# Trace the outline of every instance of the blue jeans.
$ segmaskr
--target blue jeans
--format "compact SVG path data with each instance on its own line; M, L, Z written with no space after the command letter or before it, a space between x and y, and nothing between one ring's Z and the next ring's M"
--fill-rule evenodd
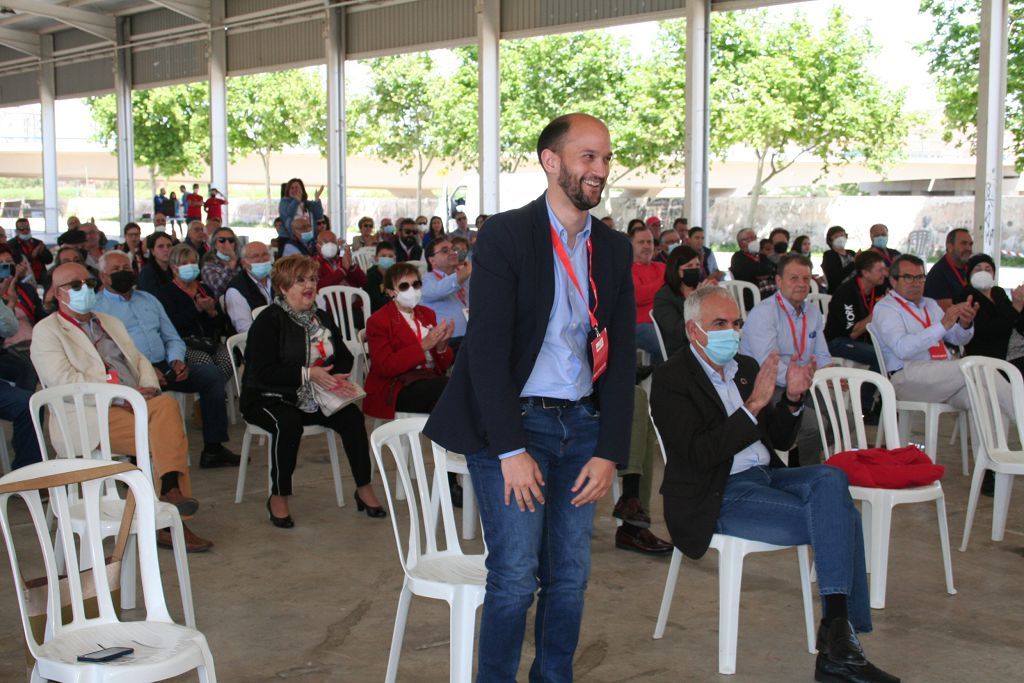
M14 458L11 464L12 470L41 461L42 459L39 446L31 419L29 403L32 392L17 387L13 387L0 380L0 419L11 421L13 425L13 434L12 443L14 451Z
M723 494L721 510L717 523L717 532L778 545L811 545L814 553L820 595L843 594L848 596L849 620L857 632L872 631L861 516L849 494L847 474L828 464L795 468L756 467L730 476Z
M874 372L880 372L880 370L872 342L846 337L836 337L827 344L831 355L847 359L862 364L868 365L870 370ZM876 391L873 386L866 384L862 386L861 398L862 409L865 413L871 409Z
M592 406L548 410L537 406L524 406L522 422L527 437L526 447L543 474L545 505L535 504L536 512L520 511L515 502L504 504L504 479L499 460L482 451L467 458L489 552L486 561L488 575L479 636L478 683L515 683L528 612L539 585L535 626L536 656L528 677L531 683L566 683L572 680L572 660L578 641L586 586L590 567L590 546L594 505L572 506L572 487L583 466L592 458L597 443L599 419Z
M651 365L656 366L662 364L665 360L662 356L657 337L657 333L654 327L654 323L637 323L635 333L636 345L638 349L648 352L651 358Z

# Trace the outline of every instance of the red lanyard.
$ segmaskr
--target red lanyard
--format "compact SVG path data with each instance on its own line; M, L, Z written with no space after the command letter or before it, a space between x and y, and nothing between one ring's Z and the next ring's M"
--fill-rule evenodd
M184 293L190 297L194 302L202 298L208 298L205 294L201 286L197 285L196 294L194 295L190 294L187 289L180 284L177 280L174 280L174 284Z
M862 286L861 278L857 277L856 280L858 288L860 291L861 298L869 314L871 314L876 301L876 294L874 289L871 290L871 298L869 304L868 298L865 293Z
M19 308L24 312L30 323L30 324L34 322L35 307L19 287L16 291L18 295L18 301L16 305Z
M68 315L62 310L58 308L58 314L85 334L91 343L95 346L90 335L84 329L81 323L77 320ZM101 357L106 372L110 372L113 366ZM103 329L99 318L93 316L92 320Z
M325 345L323 341L315 341L315 346L318 352L320 358L316 360L313 364L315 366L322 366L325 362L327 358L326 350L325 349Z
M965 276L961 274L960 270L955 267L947 254L944 258L959 282L961 286L965 287L967 283Z
M80 322L68 315L62 310L58 308L58 314L66 320L84 332L84 328L82 326Z
M454 293L462 305L466 307L467 303L464 288L459 284L459 289ZM435 271L431 271L439 280L443 280L446 276L438 271L434 270Z
M800 360L806 350L807 340L807 318L806 311L802 316L802 322L801 339L798 343L795 325L793 320L782 301L781 295L776 294L776 300L781 310L786 314L791 330L796 360Z
M760 263L760 254L751 254L743 250L743 255L755 262Z
M901 297L894 295L894 297L899 304L916 320L926 329L931 326L930 314L928 312L926 306L924 309L925 319L923 320L913 311Z
M888 255L887 249L883 248L876 247L872 247L873 251L874 250L882 256L887 265L891 266L893 259Z
M553 247L568 276L578 292L587 308L591 326L595 331L598 327L598 321L596 317L596 312L599 304L596 285L593 278L592 255L591 239L587 239L588 265L588 274L590 287L594 297L594 307L590 309L588 297L584 294L569 260L567 253L553 225L551 225L551 234Z

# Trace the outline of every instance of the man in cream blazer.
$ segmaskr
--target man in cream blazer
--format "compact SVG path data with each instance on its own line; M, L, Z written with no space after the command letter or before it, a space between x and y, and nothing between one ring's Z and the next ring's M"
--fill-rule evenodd
M47 386L86 382L97 383L117 383L137 389L146 398L152 469L159 482L160 500L175 505L184 518L190 517L198 509L198 502L190 496L187 440L178 406L172 397L160 394L157 376L148 360L138 351L122 323L115 317L92 312L97 283L81 264L69 263L54 269L52 279L58 311L35 325L31 348L32 360L42 383ZM99 446L98 415L95 407L86 406L87 438L83 441L76 418L66 420L70 442L66 444L57 421L50 420L51 441L60 455L84 456L83 448L91 450ZM113 452L135 455L134 416L127 407L112 406L109 413L110 446ZM200 538L185 528L186 543L190 552L205 550L212 546L211 542ZM169 544L169 532L161 531L157 542Z

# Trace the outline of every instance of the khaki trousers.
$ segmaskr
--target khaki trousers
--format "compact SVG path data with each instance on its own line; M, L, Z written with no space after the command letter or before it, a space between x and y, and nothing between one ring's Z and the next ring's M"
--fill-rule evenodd
M627 468L618 472L619 476L634 474L641 474L640 487L640 500L644 510L649 512L654 472L654 458L660 451L654 426L650 418L648 401L646 392L637 385L634 396L634 409L631 430L631 442L630 453Z
M957 408L965 411L970 409L970 402L965 382L957 361L925 360L923 361L908 361L902 370L895 373L890 379L899 400L947 403ZM1002 413L1007 417L1013 417L1012 393L1009 382L1000 375L995 386Z
M147 399L148 417L148 432L151 464L154 476L158 480L164 475L171 472L179 472L179 487L183 495L191 496L189 470L187 462L188 446L180 411L176 400L166 394ZM137 455L134 435L135 423L135 414L126 408L112 406L109 415L109 429L111 449L116 454ZM161 488L157 482L157 492Z

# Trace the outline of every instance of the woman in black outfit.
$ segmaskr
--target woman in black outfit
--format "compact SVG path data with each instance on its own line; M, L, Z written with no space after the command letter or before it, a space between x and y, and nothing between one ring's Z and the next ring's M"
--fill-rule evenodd
M169 256L174 243L170 235L162 232L155 232L146 237L146 250L149 256L139 271L137 286L139 290L145 291L156 296L163 287L171 282L173 275L169 266Z
M346 380L354 361L330 315L315 308L318 265L304 255L290 255L275 262L270 276L275 301L256 318L249 331L245 357L246 365L240 403L246 421L271 433L271 495L267 503L270 520L276 527L289 528L295 525L290 515L288 498L292 493L292 478L304 425L320 425L330 428L340 435L357 487L355 495L358 511L366 510L369 517L384 517L385 513L371 485L370 455L364 415L356 404L349 404L327 417L318 404L313 385L344 395L357 389Z
M965 355L978 355L1006 360L1009 341L1013 330L1024 334L1024 316L1021 312L1024 308L1024 284L1013 290L1011 299L1002 287L996 286L994 260L986 254L976 254L968 261L967 270L970 283L953 302L958 303L964 301L970 296L979 307L974 322L974 335L965 347ZM1011 361L1024 373L1024 358L1018 358Z
M687 296L702 286L718 284L718 280L714 278L701 279L701 258L697 251L687 245L675 248L667 260L664 278L665 285L657 292L654 299L653 312L654 319L661 333L667 355L671 356L689 343L685 332L684 311L684 303Z
M828 247L822 258L822 268L829 292L833 292L854 272L854 253L845 248L848 236L844 228L840 226L833 226L826 232L826 240Z

